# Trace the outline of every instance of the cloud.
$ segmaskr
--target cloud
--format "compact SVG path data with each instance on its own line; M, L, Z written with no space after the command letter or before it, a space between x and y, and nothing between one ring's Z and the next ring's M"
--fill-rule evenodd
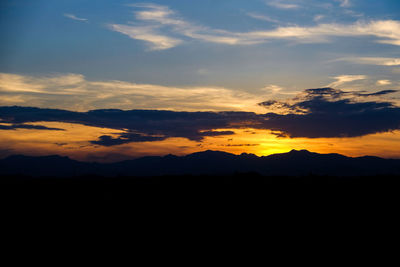
M289 1L283 2L285 1L275 0L270 0L266 2L267 4L268 5L276 8L283 9L296 9L300 8L300 6L296 4L290 3L287 2Z
M223 136L236 134L232 131L204 131L200 133L202 134L200 135L205 136Z
M150 4L142 4L138 5L132 5L135 9L134 13L136 21L125 24L110 24L109 29L126 35L133 39L145 41L150 44L150 49L155 50L160 50L169 49L184 43L186 39L191 39L206 42L230 45L251 45L258 44L280 39L300 42L305 43L314 43L329 42L331 37L374 37L376 42L385 44L400 45L400 22L396 20L380 20L360 21L350 24L327 23L309 27L304 27L296 25L286 26L279 26L271 30L265 30L242 32L235 32L219 29L215 29L191 23L181 18L172 10L166 6ZM272 22L278 22L266 16L252 13L247 14L254 18L261 19ZM279 5L294 8L297 4L288 4L278 1L268 2L273 5Z
M88 20L89 19L81 18L80 18L72 14L64 14L64 17L70 18L70 19L78 21L87 22Z
M268 85L261 89L263 91L268 92L272 94L276 94L283 90L285 88L279 87L281 86L270 84L272 85Z
M392 90L383 91L369 94L363 94L359 92L347 92L330 88L307 89L302 96L280 103L285 106L292 112L287 114L283 114L269 113L264 116L268 118L264 123L264 127L276 131L276 135L280 136L317 138L320 137L356 137L374 133L391 131L400 128L400 108L389 102L379 101L359 101L360 96L367 98L380 96L396 92ZM268 101L259 104L268 107L273 103Z
M119 145L127 143L136 142L143 142L160 141L166 139L165 137L151 136L144 135L135 133L123 133L125 134L121 134L118 138L114 138L110 136L106 135L101 136L100 135L99 140L91 141L92 144L96 144L104 146L112 146Z
M327 42L329 37L350 37L373 36L380 39L376 42L395 45L400 45L400 21L387 20L385 21L374 21L364 22L360 21L353 24L321 24L311 27L290 26L284 27L279 27L273 30L267 31L248 32L240 35L244 38L261 41L261 40L280 39L289 39L301 41L316 42Z
M350 1L351 0L337 0L335 1L340 2L340 6L346 8L351 6L352 5Z
M254 146L258 146L261 144L229 144L225 145L221 145L221 146L230 147L249 147Z
M156 109L198 111L212 111L235 110L258 111L262 109L256 105L268 94L259 94L219 87L182 87L164 86L152 84L142 84L115 80L103 81L89 81L83 75L75 74L63 74L43 76L34 76L0 73L0 105L15 105L57 108L85 111L92 109L118 107L122 109Z
M318 22L325 18L325 16L323 15L318 15L314 16L313 20L316 22Z
M72 123L124 131L120 134L99 136L97 140L92 140L92 144L107 146L112 146L135 142L150 142L159 141L174 137L179 137L200 142L207 136L227 136L235 134L234 129L254 129L268 130L278 136L315 138L354 137L400 129L400 107L390 102L384 101L382 97L397 92L393 90L387 90L371 93L360 91L352 92L329 88L306 89L302 94L284 101L270 100L260 103L260 107L272 110L272 112L261 114L250 112L227 111L223 112L183 112L159 110L127 110L107 109L78 112L56 109L46 109L23 107L0 107L0 117L2 125L27 125L33 122L57 122ZM233 129L228 131L218 129Z
M355 81L360 80L366 79L368 77L365 75L341 75L339 76L334 77L334 79L338 80L328 85L328 87L337 87L343 84Z
M4 73L0 73L0 92L17 93L35 93L39 94L41 93L64 94L72 94L76 93L80 91L79 85L84 82L84 76L77 74L72 74L58 75L37 77L13 74Z
M379 91L374 93L353 93L354 95L361 96L367 96L365 97L372 96L379 96L395 93L399 91L395 90L381 90L383 91Z
M334 61L345 61L354 63L359 64L378 65L383 66L400 66L400 58L396 58L378 57L348 57L344 58L341 58Z
M133 39L141 40L150 43L150 50L162 50L172 48L182 43L182 40L170 37L156 33L155 29L158 27L137 27L125 25L114 24L109 27L114 31L119 32L128 36Z
M110 29L121 33L127 35L133 39L143 40L151 43L153 50L160 50L172 48L182 43L183 40L167 36L165 33L169 32L170 35L174 35L178 34L185 38L195 39L208 42L235 45L241 43L248 43L252 41L242 40L234 34L224 30L210 29L210 28L193 24L177 17L174 11L165 6L152 4L140 4L136 5L130 5L136 8L142 8L134 12L136 20L141 23L140 25L134 24L135 25L129 24L125 25L119 24L109 24Z
M247 13L248 16L255 19L263 21L271 22L272 23L279 24L280 22L281 21L277 20L265 15L261 15L256 13L249 12L251 13Z
M95 110L87 112L77 112L55 109L46 109L19 107L0 107L0 117L3 123L17 124L22 125L23 123L48 121L53 122L63 122L76 123L91 126L107 128L126 131L116 138L106 135L100 136L98 140L93 140L91 143L106 146L118 145L131 142L144 142L164 140L171 137L183 137L195 141L200 141L207 136L216 136L233 135L234 131L215 131L215 129L224 128L232 125L236 128L252 124L253 120L257 120L257 115L249 112L179 112L155 110L131 110L127 111L119 110Z
M12 124L8 125L6 124L0 123L0 130L9 130L22 129L26 129L45 130L50 130L63 131L63 129L57 128L52 128L44 126L39 125L21 124Z
M389 80L378 80L377 83L377 85L383 86L387 85L391 85L393 83Z

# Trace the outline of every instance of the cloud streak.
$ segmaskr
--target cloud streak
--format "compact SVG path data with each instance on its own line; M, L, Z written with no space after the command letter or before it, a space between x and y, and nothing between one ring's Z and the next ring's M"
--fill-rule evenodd
M114 24L109 27L114 31L119 32L128 36L131 38L148 42L150 45L150 50L162 50L172 48L182 43L182 40L181 40L163 35L160 34L156 31L158 27L145 26L141 27L136 27L125 25Z
M64 129L56 128L52 128L40 125L21 124L8 124L0 123L0 130L8 130L25 129L44 130L50 130L61 131Z
M85 18L80 18L73 14L64 14L64 17L66 17L73 20L77 21L86 22L89 20Z
M136 21L128 24L109 24L110 29L128 36L133 39L144 41L150 44L150 50L162 50L169 49L184 43L188 39L196 40L206 42L230 45L253 45L281 39L307 43L314 43L329 42L331 37L373 37L377 43L396 45L400 45L400 22L396 20L381 20L359 21L349 24L326 23L308 27L296 26L279 26L271 30L266 30L242 32L235 32L219 29L215 29L200 25L194 24L181 18L172 10L168 7L159 5L149 4L133 5L135 9L134 13ZM250 13L248 15L254 18L261 19L272 22L278 22L270 18L257 14ZM288 7L295 8L296 4L285 4L281 2L269 2ZM347 6L349 2L344 1L342 5Z
M328 87L337 87L343 85L343 84L355 81L362 80L366 79L368 77L365 75L339 75L341 76L337 76L333 78L337 80L336 81L328 85Z
M103 81L89 81L83 75L75 74L64 74L38 77L23 75L0 73L0 105L25 105L42 107L59 108L86 111L90 109L118 107L122 109L157 109L195 111L221 111L226 110L245 111L262 111L257 105L269 92L259 95L252 93L220 87L178 87L149 84L142 84L115 80Z
M272 23L279 24L280 22L281 21L272 18L268 16L255 13L249 12L251 13L247 13L248 16L255 19L263 21L271 22Z
M389 80L378 80L377 83L377 85L383 86L390 85L393 83Z
M378 57L348 57L344 58L341 58L334 61L342 61L354 63L359 64L375 65L386 66L400 66L400 58L396 58Z
M342 7L347 8L351 6L351 4L350 0L335 0L340 3L340 7Z
M270 0L266 2L267 4L267 5L280 9L296 9L300 8L300 6L296 4L286 2L279 0Z

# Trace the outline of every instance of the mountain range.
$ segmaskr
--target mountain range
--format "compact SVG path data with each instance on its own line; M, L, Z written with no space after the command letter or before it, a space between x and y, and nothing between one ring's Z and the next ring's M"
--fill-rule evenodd
M196 175L230 175L244 173L251 173L268 176L305 176L309 175L352 176L400 175L400 159L386 159L368 156L352 158L337 154L321 154L310 152L306 150L295 150L285 153L259 157L253 154L246 154L236 155L224 152L208 150L183 156L168 155L164 156L153 156L145 157L113 163L98 163L82 162L59 156L42 156L38 157L18 155L10 156L0 160L0 175L4 176L15 175L21 175L37 177L74 177L88 175L93 175L106 177L131 176Z

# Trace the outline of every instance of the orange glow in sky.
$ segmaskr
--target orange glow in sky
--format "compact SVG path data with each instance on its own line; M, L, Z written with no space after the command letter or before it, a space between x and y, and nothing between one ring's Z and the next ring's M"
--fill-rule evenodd
M189 140L185 138L169 138L163 141L143 142L135 142L113 146L102 146L90 143L102 135L116 136L124 131L111 129L86 126L78 124L54 122L38 122L33 125L43 125L48 127L65 129L64 131L27 129L5 130L0 130L0 138L1 142L0 149L3 157L14 154L20 154L36 156L41 155L52 155L56 154L83 161L109 162L150 155L164 155L168 154L183 155L206 150L213 150L224 151L235 154L250 153L262 156L278 153L288 152L293 149L306 149L313 152L324 153L337 153L354 157L368 155L378 156L386 158L400 158L400 131L396 131L351 138L287 138L277 137L266 130L246 129L217 129L221 131L235 131L234 135L206 137L200 142Z

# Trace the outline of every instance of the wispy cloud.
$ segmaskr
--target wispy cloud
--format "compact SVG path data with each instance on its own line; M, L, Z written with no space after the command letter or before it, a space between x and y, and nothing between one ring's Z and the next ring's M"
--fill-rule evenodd
M277 8L282 9L296 9L300 7L299 5L293 3L289 3L289 1L273 0L268 0L270 1L266 1L267 5Z
M261 89L262 91L266 91L271 93L274 94L275 94L283 90L284 89L280 86L271 84L272 85L268 85Z
M276 39L282 39L306 43L312 43L329 42L331 37L360 37L367 36L374 37L376 42L400 46L400 22L395 20L382 20L360 21L350 24L338 24L334 23L326 24L320 24L311 27L293 26L279 26L271 30L266 30L243 32L233 32L219 29L215 29L191 23L181 18L172 10L165 6L150 4L133 5L136 9L134 13L137 21L126 24L113 24L109 25L110 29L126 35L133 39L145 41L149 43L152 50L161 50L171 48L183 43L187 38L206 42L233 45L247 45L263 43ZM278 23L274 19L258 14L250 13L249 15L255 18Z
M389 80L378 80L377 83L377 85L381 86L390 85L393 83Z
M350 1L351 0L337 0L335 1L339 2L341 7L347 8L351 6L352 5Z
M147 26L140 27L136 27L125 25L114 24L109 27L115 31L126 35L133 39L145 41L150 44L150 50L162 50L172 48L178 45L183 42L181 40L157 33L157 27Z
M320 42L327 41L327 38L336 36L339 37L349 37L372 36L379 38L376 42L396 45L400 45L400 21L388 20L386 21L357 22L353 24L320 24L316 26L310 27L291 26L287 27L279 27L274 30L268 31L248 32L250 33L240 34L245 38L251 38L255 40L282 39L290 39L314 42Z
M323 15L318 15L314 16L313 20L316 22L318 22L325 18L325 16Z
M348 57L344 58L341 58L334 61L343 61L350 62L358 64L379 65L384 66L400 66L400 58L395 58L377 57Z
M280 23L280 21L272 18L268 16L255 13L249 12L251 13L247 13L248 16L255 19L263 21L265 21L278 24Z
M85 18L80 18L73 14L64 14L64 16L73 20L79 21L86 22L89 20Z
M339 75L341 76L337 76L333 78L337 80L336 81L328 85L328 87L337 87L346 83L352 82L354 81L363 80L367 78L367 76L365 75Z
M89 81L83 75L75 74L69 74L35 77L34 76L0 73L0 105L22 105L82 110L101 108L142 109L156 109L194 111L221 111L225 110L248 111L258 112L262 109L256 104L264 99L269 93L251 93L220 87L177 87L152 84L142 84L115 80L103 81Z
M165 6L150 4L137 4L131 6L141 9L134 12L135 17L140 24L131 25L111 24L110 29L121 33L127 35L133 39L143 40L149 42L152 50L161 50L174 47L183 42L183 40L175 37L166 36L167 33L177 35L181 35L182 38L190 38L208 42L235 45L235 44L254 43L254 41L241 39L240 37L233 33L224 30L210 29L210 28L193 24L177 17L174 11Z

